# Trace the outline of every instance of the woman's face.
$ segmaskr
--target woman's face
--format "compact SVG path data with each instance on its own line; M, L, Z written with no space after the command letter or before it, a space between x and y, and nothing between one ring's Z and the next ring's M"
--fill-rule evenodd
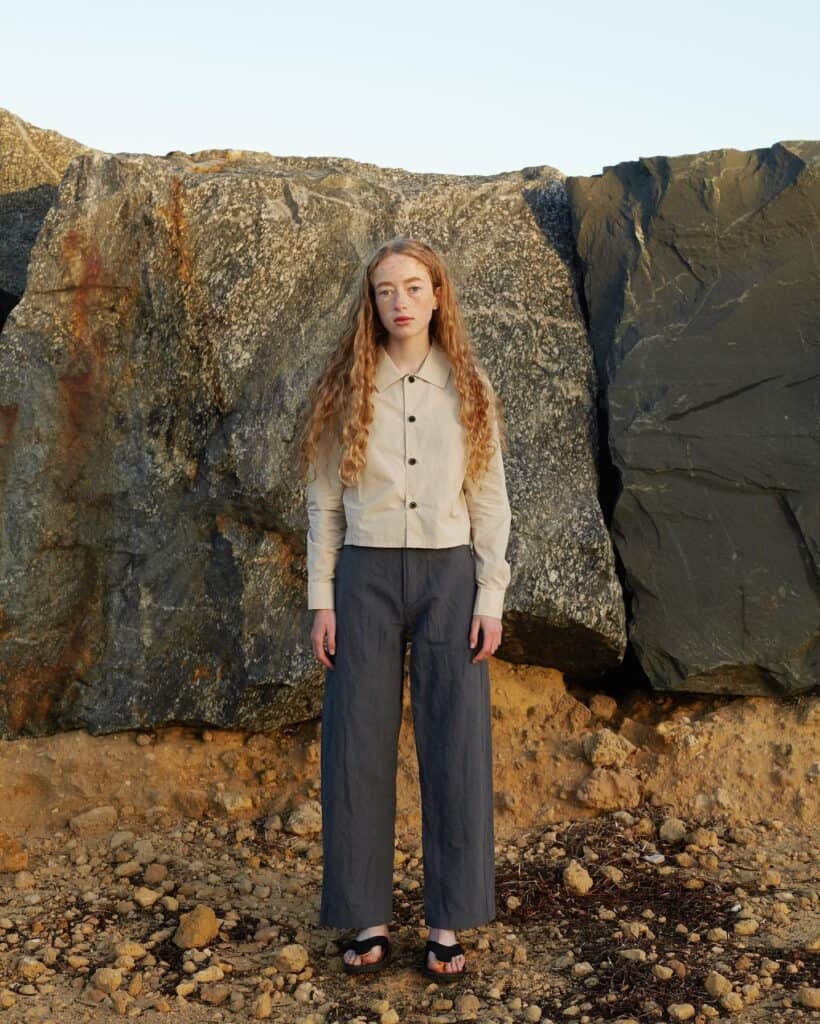
M434 309L438 308L438 295L440 288L434 289L427 267L413 257L403 254L388 254L378 265L372 275L372 281L377 309L382 323L392 338L400 342L419 335L428 336L428 328Z

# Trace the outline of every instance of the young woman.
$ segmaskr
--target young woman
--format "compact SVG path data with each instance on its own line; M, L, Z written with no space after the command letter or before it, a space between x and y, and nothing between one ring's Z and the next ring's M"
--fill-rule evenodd
M511 522L501 450L505 443L500 403L471 345L444 260L426 243L402 236L380 246L364 268L349 324L308 395L300 446L302 472L316 471L307 484L308 608L316 610L310 639L316 658L326 667L321 736L321 788L324 860L320 921L333 927L360 929L343 956L344 969L352 973L381 969L391 958L388 931L392 910L397 755L406 642L410 642L411 701L421 790L425 920L430 930L421 969L441 982L465 974L465 955L454 931L493 921L495 909L491 716L488 662L501 643L503 600L511 576L506 554Z

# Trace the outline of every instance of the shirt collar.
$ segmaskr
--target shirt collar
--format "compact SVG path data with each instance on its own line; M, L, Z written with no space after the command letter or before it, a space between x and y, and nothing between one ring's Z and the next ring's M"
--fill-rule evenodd
M433 341L430 349L421 366L413 375L442 388L446 385L450 370L450 364L448 358L439 344ZM375 387L380 393L396 381L407 375L399 370L383 345L379 345L378 363L375 374Z

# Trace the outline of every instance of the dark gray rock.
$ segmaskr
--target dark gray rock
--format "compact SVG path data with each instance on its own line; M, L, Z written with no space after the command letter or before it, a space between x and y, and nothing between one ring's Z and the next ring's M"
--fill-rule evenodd
M54 200L60 180L70 160L81 152L92 152L89 148L55 132L42 129L26 122L6 109L0 108L0 330L9 313L23 294L31 249L46 213Z
M818 663L820 516L820 217L820 142L786 142L751 152L724 150L670 158L657 157L607 167L599 177L567 179L592 340L608 416L610 453L621 484L611 527L629 591L629 637L655 689L761 694L805 691L820 682Z
M547 167L489 177L419 175L341 160L278 158L256 153L213 151L162 158L89 153L72 160L32 250L26 290L0 337L0 488L2 499L0 586L0 733L6 737L80 727L95 733L174 722L266 730L319 712L324 671L310 652L304 557L307 525L302 482L295 474L295 425L308 386L341 328L356 270L379 242L401 232L421 235L443 251L455 272L476 344L506 407L510 446L506 467L514 519L505 642L498 655L563 668L572 675L594 675L618 663L625 645L625 620L609 537L596 499L595 371L582 319L574 303L568 211L561 175Z

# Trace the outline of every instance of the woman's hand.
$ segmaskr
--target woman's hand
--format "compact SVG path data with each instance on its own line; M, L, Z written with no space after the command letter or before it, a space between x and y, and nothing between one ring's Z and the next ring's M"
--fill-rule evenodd
M334 669L335 665L330 659L328 655L335 656L336 646L336 614L334 609L318 609L315 614L313 626L311 632L311 640L313 651L317 659L328 668Z
M483 636L483 644L480 651L472 659L473 663L481 661L494 654L500 644L502 636L502 619L483 615L473 616L472 621L469 642L470 649L475 648L478 642L478 634L480 628Z

